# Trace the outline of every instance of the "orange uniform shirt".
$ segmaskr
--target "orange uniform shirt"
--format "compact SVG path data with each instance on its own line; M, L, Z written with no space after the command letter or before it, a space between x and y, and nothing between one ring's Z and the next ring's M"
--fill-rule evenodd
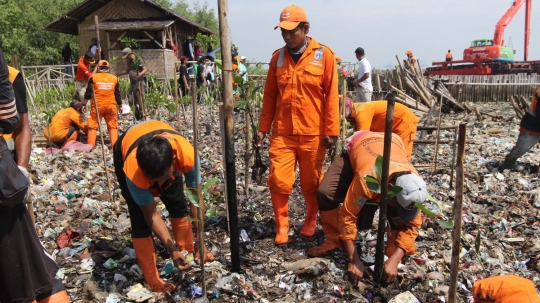
M354 103L351 115L355 120L357 126L355 131L363 130L367 130L375 132L384 132L385 129L386 119L387 101L381 100L367 103ZM419 119L407 106L399 103L395 103L394 110L394 118L392 128L392 132L397 134L405 141L409 139L404 136L408 136L412 132L416 132Z
M115 96L115 89L117 85L118 81L117 77L109 73L103 72L92 75L92 79L93 91L95 95L98 106L116 105L117 103ZM91 102L93 108L95 103Z
M356 222L359 214L365 202L380 202L380 195L374 192L370 191L364 178L367 174L376 177L374 169L375 163L377 156L383 154L384 142L384 133L368 133L359 138L349 150L349 156L352 168L354 172L354 178L348 190L347 195L339 213L339 236L341 240L348 241L355 241L357 234L357 229ZM414 167L407 158L405 147L400 137L396 134L392 134L392 141L390 167L389 175L391 176L396 173L401 172L409 172L418 174ZM398 233L395 237L395 245L403 249L408 256L416 252L416 246L414 242L419 232L414 227L420 228L421 224L421 213L412 221L408 221L409 226L402 230L398 231L391 231ZM398 207L390 204L387 207Z
M273 124L273 135L317 135L338 136L340 127L339 122L338 77L333 50L319 43L312 37L303 55L296 64L288 53L287 47L282 48L284 52L282 60L278 60L280 56L280 50L275 51L271 59L264 92L263 106L260 119L259 132L269 133Z
M140 169L136 157L138 148L134 148L127 157L125 156L131 145L142 136L155 131L164 130L176 131L171 126L164 122L152 120L134 126L127 131L122 141L122 154L124 158L124 165L123 169L128 179L140 189L150 189L154 182L147 178ZM164 132L155 136L161 136L167 139L171 145L173 150L173 155L176 155L176 159L173 165L173 169L180 172L185 173L189 172L195 164L194 157L194 150L191 144L183 137L179 135ZM152 191L153 196L158 196L157 191Z
M453 54L451 52L447 52L449 53L446 53L446 59L452 59L453 58Z
M88 79L92 76L92 72L90 70L90 63L86 64L84 61L84 56L83 56L79 59L77 67L76 80L79 81L88 81Z
M53 117L50 125L48 129L44 129L44 134L45 138L49 139L49 133L50 131L51 140L55 142L65 140L69 131L69 128L73 125L77 126L81 130L85 133L87 133L87 125L84 120L81 114L72 107L68 107L57 112Z

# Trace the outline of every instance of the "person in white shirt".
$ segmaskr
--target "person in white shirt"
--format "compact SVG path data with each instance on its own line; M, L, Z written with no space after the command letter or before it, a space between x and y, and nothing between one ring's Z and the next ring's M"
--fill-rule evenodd
M373 90L372 82L371 77L371 66L365 55L364 48L358 47L355 51L356 57L359 61L358 68L358 74L356 80L354 81L354 85L356 89L356 95L355 102L370 102Z

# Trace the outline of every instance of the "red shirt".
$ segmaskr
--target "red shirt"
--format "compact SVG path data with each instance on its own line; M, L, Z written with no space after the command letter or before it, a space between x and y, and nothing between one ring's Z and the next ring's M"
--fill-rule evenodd
M84 60L84 56L81 56L78 62L76 77L77 82L78 81L83 81L81 80L87 81L92 76L92 72L90 70L90 63L85 63Z

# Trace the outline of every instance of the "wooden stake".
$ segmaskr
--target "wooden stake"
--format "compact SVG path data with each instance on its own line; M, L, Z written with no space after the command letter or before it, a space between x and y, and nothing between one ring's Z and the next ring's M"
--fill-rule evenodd
M249 194L249 188L250 178L249 173L250 165L250 149L252 142L251 137L251 133L249 125L249 115L247 110L244 111L245 131L245 137L246 135L245 144L245 152L244 156L245 170L244 174L245 184L244 183L245 191L245 195L248 196ZM248 106L246 103L246 107Z
M386 230L387 214L386 215L388 201L387 200L388 196L389 168L391 153L392 133L392 129L394 114L395 95L391 93L388 98L386 116L386 120L384 137L383 163L381 181L381 190L379 206L379 220L377 234L376 256L375 261L375 273L374 278L377 283L381 283L382 279L384 266L385 246L384 239Z
M218 13L220 33L221 51L223 63L222 74L223 91L224 127L225 131L223 135L224 137L225 173L227 177L226 191L227 207L229 215L231 262L231 271L236 272L240 272L240 257L239 240L240 236L238 226L237 200L236 195L235 155L234 144L234 101L232 83L233 77L231 51L231 38L229 24L228 0L218 0Z
M192 79L191 86L192 95L193 125L193 135L194 153L196 178L196 187L199 205L198 209L198 222L199 240L201 276L201 279L203 296L206 296L205 265L204 267L205 255L204 230L204 200L202 194L202 190L200 182L201 177L200 174L200 160L198 156L198 133L197 92L197 88L196 84L195 79Z
M102 148L102 156L107 179L110 202L114 204L113 194L111 188L111 182L105 154L105 147L103 134L101 126L101 121L98 109L97 102L95 94L93 94L93 101L96 114L101 141ZM99 28L98 17L96 14L94 18L95 24L95 28L97 43L97 47L96 52L98 52L98 61L100 57L100 49Z
M177 71L177 65L175 60L174 65L174 97L176 112L177 124L178 126L177 127L180 134L181 132L180 111L179 105L178 94Z
M440 106L439 110L437 126L436 135L435 151L435 155L433 161L433 167L432 174L434 174L436 170L437 166L438 156L438 152L440 136L440 127L441 123L442 111L443 96L441 94L440 98L440 102L439 106ZM438 81L435 84L435 88L439 84Z
M457 302L456 297L459 266L459 260L461 236L462 220L462 206L463 198L464 176L464 169L463 165L466 139L466 124L462 123L459 126L458 150L456 172L456 198L454 204L454 224L452 244L451 269L450 274L449 299L448 302L453 303Z

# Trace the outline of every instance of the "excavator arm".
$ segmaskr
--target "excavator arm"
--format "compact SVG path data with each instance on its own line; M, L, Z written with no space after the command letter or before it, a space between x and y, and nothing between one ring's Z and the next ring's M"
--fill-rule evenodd
M526 0L516 0L499 21L496 26L493 41L494 45L504 46L504 42L503 38L504 32L509 23L510 23ZM528 0L526 1L532 1Z

